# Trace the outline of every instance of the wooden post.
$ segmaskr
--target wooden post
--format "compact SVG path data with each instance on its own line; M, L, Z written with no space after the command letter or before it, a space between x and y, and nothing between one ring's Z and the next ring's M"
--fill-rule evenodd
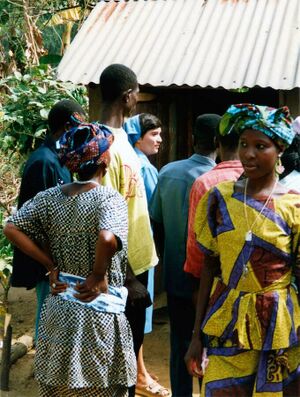
M284 105L288 106L293 117L296 118L299 114L300 116L300 88L295 88L291 90L280 90L279 93L279 106L284 106Z
M8 391L9 389L9 380L10 358L11 347L12 333L12 329L11 325L8 325L3 341L2 355L1 370L1 385L0 389L3 391Z
M177 113L176 102L174 101L170 104L169 109L169 145L168 162L170 162L174 161L178 159L177 156Z

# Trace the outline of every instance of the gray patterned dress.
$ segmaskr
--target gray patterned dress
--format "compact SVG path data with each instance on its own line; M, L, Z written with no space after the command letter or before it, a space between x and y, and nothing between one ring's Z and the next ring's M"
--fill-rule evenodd
M124 313L118 314L99 312L75 302L63 300L59 295L55 296L49 295L44 305L39 326L39 335L35 360L35 376L39 384L41 397L81 396L86 397L119 397L127 395L127 388L136 382L136 361L133 349L131 330ZM92 269L95 256L95 247L99 230L107 230L112 231L119 241L120 249L113 257L111 265L107 271L109 285L116 287L123 287L125 278L127 246L127 206L120 194L108 187L101 186L81 194L69 197L64 195L59 186L40 193L33 199L29 201L9 220L35 241L48 244L54 260L61 271L84 277L88 276Z

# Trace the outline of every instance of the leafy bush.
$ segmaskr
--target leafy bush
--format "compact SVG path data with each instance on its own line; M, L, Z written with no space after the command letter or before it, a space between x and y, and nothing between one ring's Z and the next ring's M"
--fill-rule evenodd
M0 238L0 261L2 257L4 259L8 262L11 262L12 254L13 253L11 244L9 242L4 235L2 231L4 222L4 211L1 207L0 210L0 231L1 229ZM1 278L1 274L0 276Z
M6 308L7 302L8 293L10 286L10 278L12 271L12 261L13 253L12 246L3 234L2 230L4 223L4 210L0 207L0 284L3 290L3 303ZM2 303L0 300L0 315L1 313L1 309ZM1 319L0 321L0 330L1 328ZM1 331L0 334L1 336Z
M37 147L43 140L46 134L48 113L54 104L61 99L73 99L86 109L88 104L85 87L77 87L70 83L60 83L55 78L55 72L49 65L42 65L30 69L24 74L17 72L5 78L0 80L0 176L0 283L4 292L4 305L6 305L10 281L12 254L12 247L2 232L4 219L11 214L13 207L16 203L20 182L20 171L28 153Z
M41 65L32 68L22 75L19 71L5 78L0 81L0 91L5 92L2 96L0 107L0 149L5 153L11 150L16 150L22 154L27 153L37 147L42 141L45 135L47 127L47 120L48 114L52 106L58 101L62 99L73 99L86 109L88 102L85 87L79 87L69 83L64 83L60 82L55 79L55 71L48 65Z
M19 168L24 159L18 152L12 152L8 154L4 154L0 149L0 173L1 177L0 182L0 260L5 261L5 263L11 263L12 257L12 247L8 240L5 237L2 231L3 229L5 218L12 214L14 206L16 206L16 199L18 194L20 183ZM1 270L0 268L0 284L1 282Z

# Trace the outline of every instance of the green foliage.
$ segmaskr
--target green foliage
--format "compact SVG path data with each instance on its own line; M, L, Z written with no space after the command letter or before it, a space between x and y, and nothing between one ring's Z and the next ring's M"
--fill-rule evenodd
M98 1L84 0L17 0L13 1L9 0L0 0L0 77L6 76L16 69L23 73L28 67L38 64L40 56L55 55L61 55L62 37L64 30L64 26L47 26L53 16L62 11L75 9L77 7L81 7L82 13L82 20L77 22L74 26L72 37L76 34L83 21L87 16L89 12L95 5ZM53 58L50 63L56 67L57 63L53 63Z
M0 259L10 262L12 257L12 247L11 245L4 235L2 231L4 223L4 208L3 210L0 206ZM0 276L1 278L1 274Z
M0 330L3 325L1 319L3 319L3 316L1 316L2 313L2 315L6 312L2 310L6 308L7 308L8 302L8 294L10 286L10 282L12 271L12 266L11 261L6 259L1 259L0 257L0 285L2 286L4 294L3 295L3 306L1 301L0 303L0 328Z
M12 266L10 262L11 261L5 260L0 258L0 283L5 291L9 289L10 285L10 278L12 271Z
M28 153L41 143L46 133L48 114L51 108L60 99L72 99L78 102L86 111L88 106L86 89L82 87L76 87L69 83L58 82L55 77L55 70L48 65L57 66L61 58L62 36L65 26L48 26L48 22L57 12L79 6L82 10L82 20L74 24L72 35L73 38L84 19L98 1L84 0L13 0L0 0L0 176L0 283L3 287L6 301L8 292L11 269L12 247L1 231L4 218L10 213L17 197L20 180L19 171ZM0 301L0 333L1 335L2 307ZM33 66L40 63L42 66Z
M0 81L0 90L6 92L2 96L2 109L0 106L0 150L6 152L13 149L18 151L22 154L27 153L37 147L42 141L45 135L47 127L47 120L48 114L51 108L58 100L65 99L73 99L86 109L87 103L86 89L83 87L77 87L70 83L64 83L60 82L55 79L55 71L47 65L40 65L30 69L24 74L17 72Z
M2 231L4 223L4 212L2 208L0 208L0 285L2 286L4 295L3 300L4 307L8 306L7 305L7 299L10 286L10 281L12 270L12 260L13 254L12 247L4 235ZM1 312L3 315L3 310L2 302L0 302L0 329L3 324L1 324L1 318L2 320Z
M241 87L239 88L233 89L229 89L229 91L237 93L245 93L249 91L249 88L247 87Z
M49 55L42 56L39 60L41 65L42 64L48 64L54 67L58 65L62 58L62 56L61 55L53 54L47 54Z

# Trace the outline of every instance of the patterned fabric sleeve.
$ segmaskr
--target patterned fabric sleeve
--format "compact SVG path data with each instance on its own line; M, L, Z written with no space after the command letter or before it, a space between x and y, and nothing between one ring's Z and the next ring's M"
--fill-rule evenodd
M300 208L296 202L295 205L295 219L293 229L293 250L295 261L295 274L299 280L298 283L300 283ZM300 200L300 194L299 196L299 202Z
M46 200L44 192L41 192L31 199L24 203L22 207L13 215L9 217L7 222L11 222L30 238L36 242L45 243L47 239L44 228L45 223L46 205Z
M196 179L196 180L192 186L190 193L189 200L188 228L188 232L186 252L187 252L185 265L184 268L185 271L192 274L195 278L200 278L201 272L203 266L204 260L204 254L199 248L196 238L194 230L195 216L197 207L201 199L206 192L205 186L201 178Z
M196 239L200 249L207 255L214 256L219 256L218 241L217 242L216 232L218 217L218 199L215 193L215 188L213 188L203 196L198 205L196 209L194 228Z
M104 202L102 201L99 207L99 230L107 230L112 232L116 237L120 243L119 250L127 248L128 221L127 205L124 199L118 192L114 191L107 198Z

